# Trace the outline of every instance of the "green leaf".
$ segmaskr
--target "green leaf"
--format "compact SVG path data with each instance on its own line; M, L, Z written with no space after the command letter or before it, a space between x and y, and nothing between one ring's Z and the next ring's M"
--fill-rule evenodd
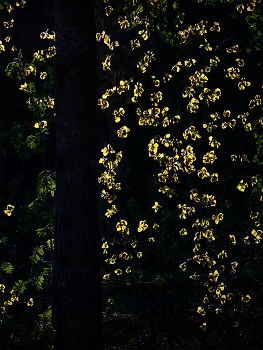
M233 13L232 12L231 17L237 19L239 18L239 14L235 13Z
M49 249L51 249L51 243L52 245L52 249L54 249L54 239L50 240L50 239L46 242Z
M259 15L254 12L253 14L252 12L251 18L255 19L253 20L257 20L257 19Z
M26 282L21 281L23 280L18 280L20 281L15 282L15 284L12 289L13 290L13 294L16 296L18 296L23 293L26 289Z
M44 197L47 193L55 190L56 188L56 183L54 179L51 177L54 177L55 173L51 173L50 171L44 171L40 173L37 180L37 188L38 196L40 197Z
M33 256L28 257L32 260L32 263L36 263L37 264L40 259L39 253L40 255L44 255L44 251L42 247L41 245L41 247L37 247L34 249Z
M43 274L49 275L52 271L52 269L50 268L43 268Z
M44 251L42 247L42 246L38 248L37 253L43 256L44 255Z
M40 236L44 236L46 235L48 230L49 230L50 226L49 225L49 223L46 227L37 229L36 231L38 236L42 237Z
M26 142L27 146L31 148L31 149L35 149L40 143L40 135L38 134L34 135L31 135L27 137Z
M259 41L257 44L256 42L255 49L260 51L261 49L262 51L263 46Z
M30 209L33 209L40 206L40 199L38 198L33 202L28 205L29 210Z
M1 266L1 269L7 274L12 274L12 273L14 269L13 265L9 262L3 262Z
M173 9L175 9L179 7L179 4L176 2L174 2L172 6L173 6Z
M136 11L136 12L140 12L139 13L143 11L143 6L142 5L138 5Z
M40 259L39 255L37 254L36 254L33 256L29 258L32 259L33 262L37 264Z
M250 48L247 48L246 51L249 55L250 54L252 53Z
M51 306L49 306L46 311L42 314L39 314L39 318L41 319L42 323L43 321L47 323L45 324L51 324L52 318L52 311Z
M37 290L41 290L43 289L44 277L41 275L40 275L37 280L36 285Z

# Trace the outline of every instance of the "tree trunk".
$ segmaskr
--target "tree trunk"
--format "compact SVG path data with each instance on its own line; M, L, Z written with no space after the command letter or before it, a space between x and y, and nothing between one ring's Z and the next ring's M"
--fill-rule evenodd
M55 68L55 98L56 120L56 180L57 184L56 197L55 232L55 241L52 302L53 314L53 320L56 331L55 349L93 349L102 349L101 277L100 264L100 251L101 241L99 235L98 210L98 169L99 145L96 83L97 79L94 4L92 0L55 0L56 63Z

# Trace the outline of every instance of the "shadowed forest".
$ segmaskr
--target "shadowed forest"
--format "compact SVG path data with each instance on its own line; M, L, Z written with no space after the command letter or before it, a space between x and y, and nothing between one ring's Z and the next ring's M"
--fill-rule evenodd
M113 349L197 349L204 350L263 349L263 252L262 248L263 184L263 117L262 113L263 19L261 0L118 0L74 1L0 0L0 7L0 339L0 349ZM83 335L73 334L77 328L86 330Z

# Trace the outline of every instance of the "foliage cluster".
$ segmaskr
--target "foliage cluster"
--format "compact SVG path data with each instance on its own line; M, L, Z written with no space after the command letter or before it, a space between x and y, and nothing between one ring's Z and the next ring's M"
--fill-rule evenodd
M196 348L244 348L256 349L262 347L261 330L262 301L259 291L262 287L262 242L263 188L262 129L263 125L260 75L262 64L259 53L262 48L262 18L260 0L244 1L191 0L187 1L147 0L126 0L124 5L118 1L105 0L98 3L98 31L96 36L100 66L99 76L102 86L98 100L102 128L101 173L99 177L101 202L100 217L102 241L103 316L105 327L105 348L111 349L138 348L168 349L177 346L183 349ZM7 335L4 345L27 344L28 333L36 348L41 339L46 339L42 348L52 347L52 331L49 293L52 273L55 173L45 168L45 145L54 121L54 99L47 85L38 95L34 80L53 81L52 71L42 68L47 59L56 55L53 44L46 49L35 52L31 63L24 63L21 51L6 68L6 75L21 80L20 89L28 94L28 108L33 112L35 133L27 137L25 144L43 159L43 170L37 179L37 199L17 214L13 204L6 207L12 238L1 236L2 274L0 282L2 323ZM19 128L17 124L13 130L12 144L20 157L25 157ZM23 233L36 230L33 247L21 254ZM14 22L12 18L3 23L8 33L0 47L3 52L8 44L15 53L10 32ZM12 15L14 7L8 1L2 1L0 6ZM40 34L41 39L55 40L55 33L51 34L47 31ZM21 325L14 331L14 320L22 309ZM20 1L15 5L23 7L26 1ZM24 324L32 325L25 331Z

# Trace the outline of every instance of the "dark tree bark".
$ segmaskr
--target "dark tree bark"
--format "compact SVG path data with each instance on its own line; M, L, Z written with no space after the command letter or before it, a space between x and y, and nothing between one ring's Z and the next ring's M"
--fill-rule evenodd
M56 120L56 179L57 183L55 225L55 241L52 303L53 313L53 320L56 331L55 349L102 349L101 279L100 262L100 244L98 217L98 169L99 147L96 79L97 81L94 2L90 0L55 0L56 63L55 68L55 98Z

